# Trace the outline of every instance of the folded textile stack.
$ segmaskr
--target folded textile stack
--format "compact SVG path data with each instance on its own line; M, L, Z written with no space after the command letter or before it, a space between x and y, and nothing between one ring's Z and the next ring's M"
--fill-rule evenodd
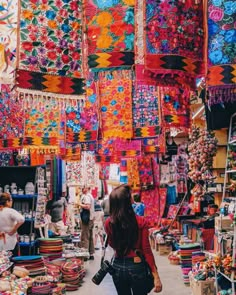
M183 277L184 283L185 285L189 285L190 283L189 277L188 275L189 273L192 269L192 253L198 251L200 251L200 244L194 243L192 244L190 244L180 245L180 251L181 265Z
M63 241L62 239L54 238L43 238L39 239L39 254L49 259L49 260L53 260L62 257L63 247Z
M82 261L79 259L72 259L65 262L65 263L61 265L62 278L62 282L66 284L66 290L69 291L74 291L78 289L85 275L85 270L84 270Z
M196 252L192 252L192 265L195 265L197 263L202 262L206 260L205 253L201 251L194 251Z
M17 256L19 257L14 257L11 259L14 263L15 266L23 267L27 269L29 272L29 276L35 276L45 274L46 270L43 258L42 256Z

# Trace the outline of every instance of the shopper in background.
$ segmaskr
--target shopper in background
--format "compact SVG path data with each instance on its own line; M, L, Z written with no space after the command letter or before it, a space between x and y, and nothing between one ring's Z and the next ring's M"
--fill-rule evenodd
M146 295L145 284L144 282L146 274L144 264L142 260L137 254L136 250L139 250L144 256L152 271L154 278L154 292L161 292L162 288L162 284L157 271L153 254L149 242L148 227L144 217L139 216L135 216L132 206L133 201L131 194L131 188L127 185L121 185L114 189L113 190L110 195L110 216L105 223L105 229L108 236L108 242L115 252L115 257L112 265L115 270L113 277L113 281L119 295L124 295L131 294L131 289L133 295Z
M64 212L67 212L67 209L68 205L65 197L61 197L60 199L56 200L52 200L48 201L46 208L48 212L51 217L51 222L49 225L49 230L53 232L56 235L65 235L68 227L66 226L63 220L64 216Z
M0 232L2 237L3 237L0 241L0 250L8 250L12 251L14 256L18 255L17 254L18 247L17 242L17 231L19 227L23 224L25 220L23 216L18 212L14 209L10 208L12 207L12 199L10 194L6 193L1 193L0 196Z
M82 194L81 199L79 205L82 209L86 209L90 211L90 219L88 224L86 224L81 221L81 246L84 248L88 249L88 250L90 254L89 260L94 260L94 251L95 253L94 246L93 236L94 218L94 199L90 192L90 188L83 188L82 190Z
M109 197L109 195L105 195L105 196L101 204L104 214L104 220L105 220L109 217L110 213Z
M97 246L98 238L100 238L100 242L103 250L104 248L104 213L100 204L96 203L95 205L95 209L94 228L94 240L95 250L99 250L99 247Z

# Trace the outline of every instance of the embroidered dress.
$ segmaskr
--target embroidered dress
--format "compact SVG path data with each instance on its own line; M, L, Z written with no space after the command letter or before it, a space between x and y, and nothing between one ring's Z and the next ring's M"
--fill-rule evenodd
M207 11L208 17L208 67L207 82L209 93L209 105L230 102L234 103L236 100L236 51L235 47L236 39L235 21L236 15L236 5L234 1L219 0L208 0L208 7Z

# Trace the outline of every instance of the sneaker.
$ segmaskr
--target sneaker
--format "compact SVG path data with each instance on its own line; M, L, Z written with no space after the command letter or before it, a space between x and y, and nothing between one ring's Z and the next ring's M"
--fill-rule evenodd
M95 250L99 250L99 247L95 247Z
M90 255L89 260L94 260L94 256L92 255Z

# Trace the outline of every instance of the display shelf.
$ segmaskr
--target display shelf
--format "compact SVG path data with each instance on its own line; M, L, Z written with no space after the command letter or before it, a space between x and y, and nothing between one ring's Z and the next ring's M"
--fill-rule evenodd
M32 241L30 242L19 242L19 245L22 246L34 246L35 242L36 241Z
M34 216L33 218L29 217L31 218L27 217L26 216L25 221L26 221L30 222L35 220Z
M226 173L236 173L236 169L231 169L233 170L226 170Z
M37 194L25 194L21 195L15 194L10 195L13 197L11 198L20 199L28 199L37 198Z
M217 272L218 273L222 275L223 276L232 283L236 283L236 280L233 280L228 276L222 272L218 270L216 270Z

